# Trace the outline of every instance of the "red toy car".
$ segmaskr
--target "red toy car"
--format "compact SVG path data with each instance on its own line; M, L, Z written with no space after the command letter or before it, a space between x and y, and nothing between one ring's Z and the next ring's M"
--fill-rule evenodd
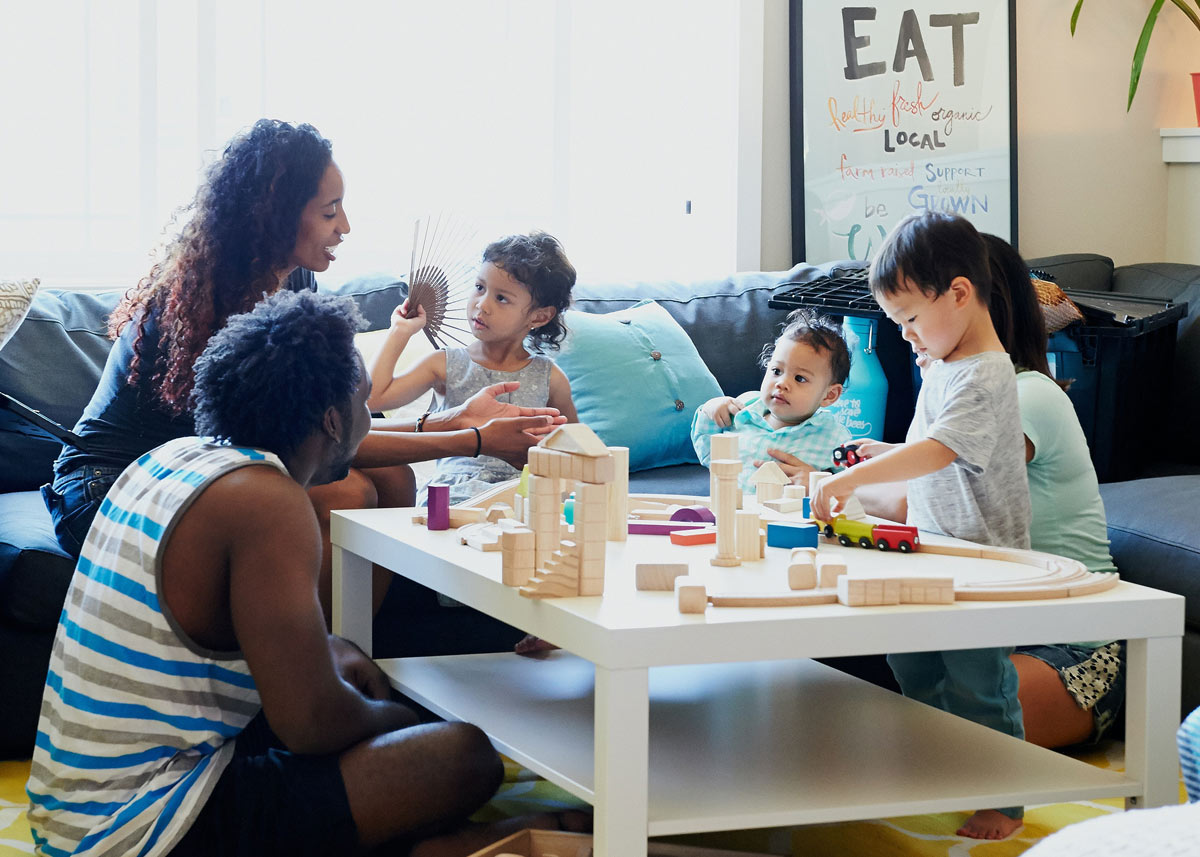
M876 524L873 530L872 535L876 548L882 551L887 551L894 548L903 553L910 553L919 546L918 529L911 526L896 524Z
M858 446L855 444L848 444L834 449L832 453L833 462L835 466L852 466L862 460L857 453Z

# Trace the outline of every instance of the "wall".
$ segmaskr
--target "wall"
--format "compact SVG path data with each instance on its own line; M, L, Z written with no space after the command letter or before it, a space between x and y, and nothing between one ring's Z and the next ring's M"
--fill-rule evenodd
M1125 110L1132 53L1152 0L1089 0L1081 13L1075 39L1070 36L1069 19L1075 0L1017 0L1019 250L1028 257L1068 252L1098 252L1112 257L1117 264L1151 261L1194 261L1175 241L1167 258L1168 168L1163 162L1159 128L1195 126L1189 71L1200 71L1200 33L1168 2L1151 41L1133 109ZM766 16L762 268L772 270L790 266L788 128L787 1L768 0Z

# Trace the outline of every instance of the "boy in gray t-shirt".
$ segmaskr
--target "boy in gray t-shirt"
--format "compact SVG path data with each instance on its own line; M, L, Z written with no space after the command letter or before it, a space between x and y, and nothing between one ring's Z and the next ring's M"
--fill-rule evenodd
M935 211L906 218L891 234L872 263L870 279L873 294L889 318L896 322L927 371L905 443L894 445L860 440L858 452L866 460L818 484L812 499L812 516L826 521L861 485L908 480L908 523L920 529L997 546L1028 549L1031 512L1014 369L993 327L989 311L990 277L986 244L966 219ZM1023 739L1024 733L1016 671L1005 648L891 654L887 658L905 695ZM1004 839L1021 827L1022 807L977 811L957 833L981 839Z

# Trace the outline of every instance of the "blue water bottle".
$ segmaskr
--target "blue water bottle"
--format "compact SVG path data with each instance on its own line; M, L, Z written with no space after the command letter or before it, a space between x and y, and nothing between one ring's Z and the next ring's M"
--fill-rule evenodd
M866 437L882 440L887 399L888 383L876 351L877 320L848 316L844 318L843 331L851 357L850 375L841 396L829 409L848 430L855 439Z

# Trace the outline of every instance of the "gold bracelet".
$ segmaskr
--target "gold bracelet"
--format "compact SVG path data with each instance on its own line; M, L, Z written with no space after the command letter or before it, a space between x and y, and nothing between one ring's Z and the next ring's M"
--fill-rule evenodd
M432 412L433 411L427 411L416 421L416 432L423 432L425 422Z

